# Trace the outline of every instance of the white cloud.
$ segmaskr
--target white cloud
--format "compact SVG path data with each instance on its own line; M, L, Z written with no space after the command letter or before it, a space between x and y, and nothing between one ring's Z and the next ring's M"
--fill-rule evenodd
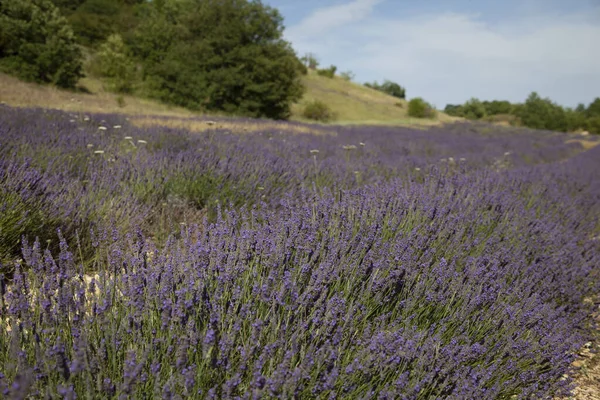
M597 49L600 42L600 26L597 22L597 9L585 14L524 16L514 20L486 23L480 15L445 13L425 15L409 18L385 19L368 17L368 11L361 14L356 10L371 10L378 1L357 0L348 4L319 10L287 32L287 36L299 53L315 52L324 64L336 64L340 70L353 70L361 81L391 79L407 87L407 93L412 97L423 96L442 109L446 103L460 103L471 97L486 99L500 98L515 101L523 101L528 93L534 90L562 104L573 106L580 102L589 102L600 94L600 53ZM342 9L348 11L337 16Z
M292 27L288 30L288 34L292 36L312 37L345 25L362 20L372 11L373 7L383 0L355 0L348 3L326 7L318 9L313 13L303 20L297 25Z

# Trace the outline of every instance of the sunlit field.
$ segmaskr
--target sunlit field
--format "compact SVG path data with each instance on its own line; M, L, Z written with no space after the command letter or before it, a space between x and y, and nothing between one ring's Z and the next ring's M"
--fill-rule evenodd
M573 140L573 135L475 124L455 124L427 129L265 123L221 118L216 121L191 117L183 124L156 124L123 116L0 107L0 393L7 398L123 399L127 398L352 399L539 399L566 397L573 387L572 375L578 352L592 337L591 314L600 293L600 149L595 140Z

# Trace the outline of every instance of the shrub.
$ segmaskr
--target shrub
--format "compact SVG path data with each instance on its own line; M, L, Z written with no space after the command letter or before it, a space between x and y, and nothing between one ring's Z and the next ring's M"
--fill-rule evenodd
M597 116L590 118L587 120L586 127L588 132L594 134L600 134L600 116Z
M324 122L328 122L335 119L335 114L327 104L319 100L315 100L306 104L303 112L303 116L308 119Z
M311 53L306 53L301 59L301 60L308 69L316 70L319 65L319 63L315 55Z
M121 95L120 95L116 97L116 101L119 108L124 108L126 106L126 102L124 97Z
M347 81L351 81L353 80L355 76L353 72L351 71L345 71L340 74L341 78Z
M435 115L435 109L431 105L421 98L417 97L410 100L408 104L408 114L410 117L421 118L433 118Z
M365 86L382 92L387 94L401 99L405 99L406 95L406 89L399 85L399 84L389 80L385 80L383 84L378 84L376 81L372 83L364 83Z
M322 69L318 69L317 72L318 75L330 78L334 78L336 73L337 67L333 65L332 65L328 68Z
M129 51L119 34L115 34L108 37L107 41L102 44L95 58L93 67L100 76L108 78L108 86L109 90L120 93L132 92L134 80L135 75L134 70L135 66L129 56Z
M64 88L74 88L79 78L83 76L82 69L82 54L77 46L71 29L56 7L48 0L16 0L0 2L0 69L23 79L40 83L52 83Z
M486 109L481 101L475 98L472 98L466 102L463 107L463 116L468 119L473 120L483 119L486 115Z

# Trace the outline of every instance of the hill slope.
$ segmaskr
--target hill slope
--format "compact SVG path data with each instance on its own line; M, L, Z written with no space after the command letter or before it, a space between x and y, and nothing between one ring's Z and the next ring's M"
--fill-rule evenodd
M182 108L166 105L159 102L132 96L121 96L104 90L102 82L93 78L83 78L79 84L89 92L75 92L24 82L0 72L0 102L19 107L38 107L58 109L75 112L118 113L139 116L156 116L187 117L202 115ZM411 118L407 116L407 102L358 84L346 81L338 77L332 79L320 76L312 72L302 78L307 90L302 100L293 106L293 121L311 122L301 117L304 105L311 100L320 100L328 104L338 116L335 124L402 125L424 126L457 120L439 112L437 118L432 120ZM119 105L119 97L123 98Z
M402 100L359 84L336 77L332 79L318 75L311 71L302 79L307 90L302 100L293 106L293 119L304 121L301 116L304 105L308 102L314 100L321 100L331 107L338 117L335 124L413 125L431 125L458 120L441 112L433 120L412 118L407 115L407 101Z

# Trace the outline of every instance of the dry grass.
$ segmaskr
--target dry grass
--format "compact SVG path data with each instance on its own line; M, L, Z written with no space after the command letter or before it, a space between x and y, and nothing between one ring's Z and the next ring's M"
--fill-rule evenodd
M269 120L258 120L250 122L246 121L226 120L221 120L213 121L188 118L151 116L143 117L134 117L130 117L130 123L139 127L146 127L159 126L184 130L192 132L201 132L213 129L221 129L230 131L235 133L258 132L268 130L295 133L328 134L334 134L334 132L324 127L304 125L298 125Z
M80 81L80 85L92 93L86 93L63 90L53 87L24 82L0 72L0 101L15 107L38 107L63 110L73 112L106 113L116 113L134 115L192 116L196 114L182 108L173 107L153 101L130 96L123 96L125 103L124 107L120 107L117 100L119 95L105 91L100 81L86 77Z
M93 78L84 78L79 83L88 93L62 90L51 86L45 86L24 82L0 72L0 102L19 107L38 107L63 110L71 112L110 113L124 114L135 117L134 123L141 126L156 125L183 128L195 131L205 130L210 127L203 122L190 117L204 115L181 108L166 105L159 102L132 96L122 96L125 105L119 105L118 96L105 90L101 81ZM335 125L357 124L425 127L458 120L440 112L435 119L419 119L407 117L407 102L361 85L346 81L338 77L331 79L319 76L312 72L303 78L307 91L303 99L292 107L294 121L315 123L301 117L304 106L307 102L317 99L326 102L338 116ZM257 123L219 122L219 127L237 132L254 131L266 128L297 132L324 133L327 129L319 129L317 125L309 126L290 125L282 122L257 120Z
M585 150L589 150L597 146L598 145L600 145L600 141L589 140L581 139L570 139L565 142L566 143L579 143Z
M319 100L327 104L337 115L336 124L344 125L353 124L380 125L405 126L430 126L459 120L439 112L435 119L422 119L412 118L407 115L407 102L359 84L346 81L340 77L330 78L319 76L311 70L308 75L303 78L303 82L307 89L305 96L301 101L293 106L293 120L306 121L301 115L305 105L310 101Z

